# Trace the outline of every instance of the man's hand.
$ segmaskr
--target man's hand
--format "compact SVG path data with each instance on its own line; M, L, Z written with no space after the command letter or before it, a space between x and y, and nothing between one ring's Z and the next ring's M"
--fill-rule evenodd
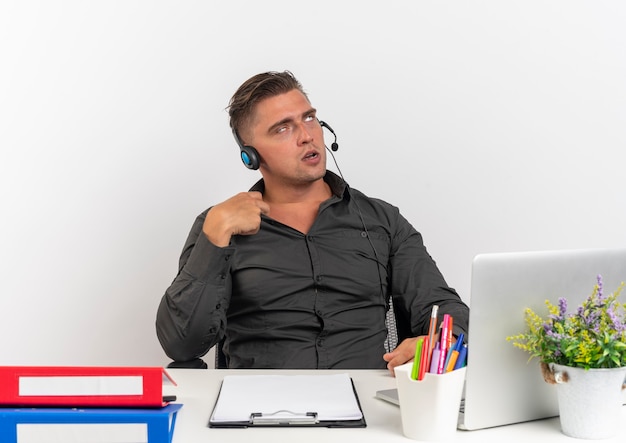
M207 238L215 245L219 247L223 247L228 246L232 235L252 235L257 233L260 227L261 219L261 214L269 215L269 205L263 201L261 192L252 191L240 193L221 203L211 208L208 212L203 225L203 231Z
M383 355L383 359L388 363L387 366L393 376L395 376L394 367L413 361L415 354L417 341L419 337L414 337L406 339L392 351Z
M387 367L389 369L393 376L395 376L394 367L413 361L416 349L417 341L420 337L406 338L396 349L383 355L383 359L388 362ZM452 346L456 343L457 338L452 335ZM435 343L439 341L439 334L437 333L434 341Z

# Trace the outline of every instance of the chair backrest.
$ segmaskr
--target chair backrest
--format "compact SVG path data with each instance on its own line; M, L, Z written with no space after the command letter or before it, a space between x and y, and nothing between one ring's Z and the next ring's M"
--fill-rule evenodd
M384 344L386 352L389 352L393 350L397 347L399 341L395 313L392 302L389 303L389 308L386 314L386 319L385 321L387 329L387 337Z

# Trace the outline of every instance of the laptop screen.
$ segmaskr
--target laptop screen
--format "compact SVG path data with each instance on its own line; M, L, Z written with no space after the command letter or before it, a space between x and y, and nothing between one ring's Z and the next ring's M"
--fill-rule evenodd
M469 349L466 377L464 413L459 417L459 427L468 430L504 425L554 416L558 415L556 388L544 382L536 358L529 362L529 355L506 341L506 337L525 332L524 311L529 307L542 316L547 314L545 303L546 298L556 304L559 297L567 297L570 312L592 293L598 275L602 275L605 293L613 292L626 277L626 249L605 250L573 250L485 254L476 256L473 262L470 304Z

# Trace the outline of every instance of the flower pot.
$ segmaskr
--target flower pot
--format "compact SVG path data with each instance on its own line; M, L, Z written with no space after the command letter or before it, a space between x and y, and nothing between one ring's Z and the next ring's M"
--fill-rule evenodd
M626 367L610 369L584 369L551 364L550 368L554 375L554 379L557 385L557 391L561 428L564 434L575 438L588 439L597 439L610 438L616 434L620 425L620 416L622 404L621 390L626 376Z

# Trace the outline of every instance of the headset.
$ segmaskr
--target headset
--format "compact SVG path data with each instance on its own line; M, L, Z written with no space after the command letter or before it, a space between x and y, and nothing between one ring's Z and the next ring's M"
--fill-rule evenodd
M240 157L243 163L248 169L255 170L259 169L260 165L260 157L257 150L252 146L244 144L240 138L235 127L232 131L234 138L240 149ZM329 130L334 137L334 140L331 146L332 151L337 151L339 147L337 141L337 137L334 131L326 122L318 120L320 126Z

